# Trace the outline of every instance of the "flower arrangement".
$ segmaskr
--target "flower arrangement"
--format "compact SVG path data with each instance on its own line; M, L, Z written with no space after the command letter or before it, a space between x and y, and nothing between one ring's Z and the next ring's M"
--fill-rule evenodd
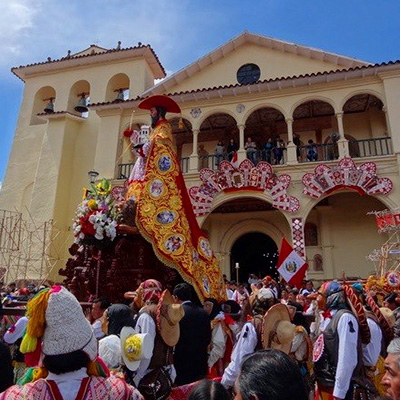
M96 185L92 184L90 189L84 188L83 200L79 205L77 209L73 227L75 239L75 243L79 244L88 244L101 245L108 241L112 241L116 238L117 214L117 210L114 204L114 200L111 194L111 187L110 182L106 179L104 179Z

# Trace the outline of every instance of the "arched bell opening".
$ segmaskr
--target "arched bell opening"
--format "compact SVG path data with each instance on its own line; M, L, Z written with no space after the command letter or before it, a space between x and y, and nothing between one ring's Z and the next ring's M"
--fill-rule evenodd
M46 86L38 90L34 98L32 111L30 124L33 125L39 124L46 123L46 121L37 117L38 114L45 113L49 114L54 112L55 103L56 97L56 92L54 88L50 86Z
M106 92L105 101L110 102L118 100L119 101L123 101L129 99L129 95L130 79L125 73L120 73L113 76L109 81L107 85Z
M87 117L89 112L88 105L90 101L90 86L89 82L85 80L82 80L77 82L72 86L70 90L68 102L67 111L71 113L81 115L79 116Z

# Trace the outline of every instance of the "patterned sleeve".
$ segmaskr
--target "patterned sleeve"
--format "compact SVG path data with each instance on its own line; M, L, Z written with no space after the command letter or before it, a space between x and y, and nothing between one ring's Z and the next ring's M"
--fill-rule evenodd
M129 399L132 400L144 400L144 398L137 389L131 386L130 385L130 389L131 393Z

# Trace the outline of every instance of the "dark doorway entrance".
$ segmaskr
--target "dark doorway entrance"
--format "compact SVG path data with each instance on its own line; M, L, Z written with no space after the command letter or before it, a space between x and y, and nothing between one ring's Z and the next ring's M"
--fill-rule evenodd
M260 278L270 274L274 278L278 278L279 275L276 269L276 264L278 257L278 251L276 243L267 235L259 232L253 232L244 235L237 239L232 248L231 253L231 279L236 281L236 270L235 265L239 262L239 281L242 283L247 283L250 273L256 274Z

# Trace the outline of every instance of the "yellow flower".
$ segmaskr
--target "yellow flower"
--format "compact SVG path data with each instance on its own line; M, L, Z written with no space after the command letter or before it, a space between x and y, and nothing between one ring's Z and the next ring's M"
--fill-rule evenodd
M88 193L88 189L85 187L83 187L82 192L82 200L85 200L87 197Z
M88 201L88 207L92 210L96 210L98 207L97 202L93 199L92 199Z

